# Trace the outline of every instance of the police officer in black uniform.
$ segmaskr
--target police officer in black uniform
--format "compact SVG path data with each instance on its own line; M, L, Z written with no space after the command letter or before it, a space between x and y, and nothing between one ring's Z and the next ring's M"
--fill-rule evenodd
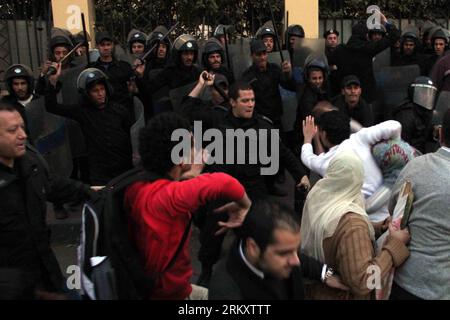
M213 73L219 73L225 76L230 84L234 82L234 77L231 71L226 68L224 64L225 62L225 55L224 50L220 42L215 38L210 38L205 44L203 49L202 58L202 63L206 70L207 71Z
M431 140L432 132L431 121L437 93L437 89L430 78L421 76L415 79L408 89L408 98L401 104L392 111L392 119L399 121L402 125L402 139L404 140L423 153L426 153L426 143Z
M196 64L198 56L198 46L197 41L193 36L186 34L181 35L174 41L172 49L172 63L168 64L156 77L149 79L144 79L145 65L136 66L137 82L138 87L141 92L153 93L166 86L171 90L172 89L178 88L197 81L198 77L201 73L201 69Z
M126 108L113 99L112 88L106 75L100 69L88 68L79 75L77 82L78 90L83 94L79 104L67 105L62 105L57 102L55 89L60 73L60 65L57 74L50 77L50 84L45 95L47 111L55 114L73 119L79 123L86 139L88 154L90 181L92 185L104 185L113 178L132 168L132 154L130 134L130 129L133 122L130 114Z
M229 94L231 109L225 113L215 111L209 108L199 109L192 104L190 108L183 109L183 113L191 119L198 120L203 120L203 126L220 130L225 138L227 129L235 130L240 129L244 130L253 129L258 133L262 128L271 132L274 128L270 119L257 113L255 109L255 93L251 85L241 81L237 81L230 87ZM265 198L269 195L264 175L261 175L261 168L266 167L258 156L256 165L248 163L250 148L245 148L246 164L237 164L236 158L239 152L244 150L237 150L235 144L234 155L235 164L214 164L209 167L208 171L229 173L242 183L251 199ZM223 237L213 236L218 229L217 220L224 218L217 215L207 215L207 220L204 224L201 237L202 245L199 254L199 259L202 263L202 274L199 280L201 284L206 285L211 274L213 264L218 260ZM302 164L283 143L279 140L279 164L284 164L293 177L298 188L309 187L309 182ZM221 203L217 203L209 207L208 212L218 207ZM228 150L224 147L224 160ZM213 77L208 79L209 83L214 81ZM268 150L269 155L276 150ZM267 141L268 149L272 143ZM261 139L257 133L257 139Z
M131 65L127 62L116 59L114 55L114 41L112 36L106 31L101 31L96 34L96 39L97 49L99 50L100 56L97 61L92 62L89 66L89 68L95 68L101 70L108 78L108 80L113 89L113 93L112 100L121 104L127 108L132 116L134 115L132 96L129 91L129 87L130 83L133 79L134 75Z
M15 108L20 114L25 123L25 129L28 136L29 132L25 108L31 101L36 99L39 97L34 94L34 78L31 69L27 66L20 64L13 64L5 71L4 80L9 95L3 97L1 101L9 104L15 107Z

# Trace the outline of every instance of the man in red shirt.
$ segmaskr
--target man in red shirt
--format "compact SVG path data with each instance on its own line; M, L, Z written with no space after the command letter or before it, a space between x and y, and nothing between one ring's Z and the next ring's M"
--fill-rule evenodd
M136 244L145 264L145 268L149 275L157 278L156 285L149 299L207 299L207 288L191 285L192 267L188 244L191 237L188 237L174 263L170 268L161 274L175 254L193 213L200 207L210 201L219 200L232 201L215 211L228 213L230 219L226 222L218 222L222 228L218 233L222 233L228 228L234 228L241 225L247 213L251 203L243 187L235 178L223 173L204 174L200 175L202 165L193 165L182 163L173 164L171 157L172 150L178 141L171 141L172 132L177 129L186 129L190 131L190 125L188 121L173 113L163 113L153 118L141 132L139 152L143 166L147 171L161 175L161 179L151 182L136 182L127 189L125 196L125 206L129 214L130 235Z

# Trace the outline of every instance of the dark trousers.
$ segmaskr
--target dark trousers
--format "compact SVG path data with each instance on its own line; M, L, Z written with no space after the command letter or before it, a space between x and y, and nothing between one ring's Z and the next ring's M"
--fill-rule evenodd
M404 289L402 288L394 282L393 283L391 293L389 300L424 300L410 293Z

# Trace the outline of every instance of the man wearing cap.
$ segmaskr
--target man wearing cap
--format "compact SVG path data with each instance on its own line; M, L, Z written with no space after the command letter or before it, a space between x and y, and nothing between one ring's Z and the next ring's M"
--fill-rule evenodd
M113 93L111 98L124 106L129 110L131 114L135 114L132 108L133 104L129 89L134 74L130 64L128 62L117 60L114 55L114 41L111 35L105 31L101 31L96 34L96 40L97 48L99 51L100 56L97 61L93 62L88 66L91 68L96 68L104 72L108 77L108 79L113 89Z
M324 32L323 36L325 40L325 54L328 60L328 64L330 68L329 81L330 89L333 95L339 94L339 83L337 71L335 52L339 45L339 32L335 29L331 29Z
M287 90L295 91L295 84L292 78L292 68L289 61L283 61L281 68L278 65L268 62L268 53L267 48L262 40L253 40L250 45L251 56L253 61L252 66L245 70L241 78L250 83L255 93L256 103L256 109L258 113L267 117L273 121L275 127L279 128L281 124L282 105L281 98L278 86L280 85Z
M433 53L425 62L425 74L426 76L430 75L432 69L437 61L448 51L449 47L449 41L448 32L441 28L436 29L431 36L431 44L434 49Z
M333 105L343 112L347 114L350 118L356 121L364 127L369 127L374 125L374 117L371 105L366 102L361 96L362 93L361 84L358 78L354 75L350 75L345 77L342 81L341 86L341 94L333 99L332 100Z

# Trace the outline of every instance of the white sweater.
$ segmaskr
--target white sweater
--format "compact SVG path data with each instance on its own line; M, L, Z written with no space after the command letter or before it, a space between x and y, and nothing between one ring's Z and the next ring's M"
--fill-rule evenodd
M398 121L390 120L374 126L362 129L355 133L350 135L349 139L344 140L341 144L333 147L328 152L315 155L311 144L305 144L302 146L301 159L305 166L323 177L325 174L330 162L337 153L345 149L351 149L359 156L363 163L364 171L364 183L362 189L365 198L371 196L381 185L383 181L381 170L377 165L372 155L371 149L374 144L383 140L387 140L393 138L400 138L401 134L401 125Z

